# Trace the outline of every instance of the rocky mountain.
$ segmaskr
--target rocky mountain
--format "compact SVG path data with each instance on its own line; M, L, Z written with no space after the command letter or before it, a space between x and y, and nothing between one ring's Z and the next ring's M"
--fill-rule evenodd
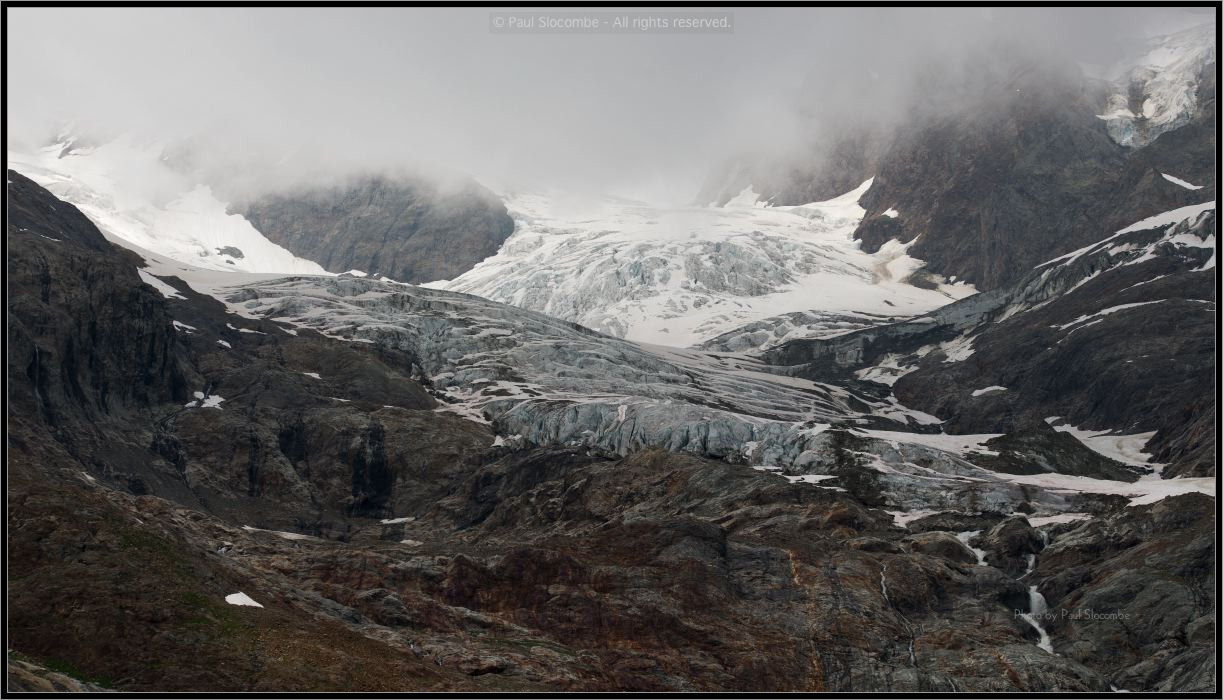
M338 177L328 186L294 185L282 190L265 186L266 194L236 201L207 184L216 174L192 170L195 144L141 139L130 132L111 139L90 139L67 130L41 148L8 152L9 162L60 197L82 209L111 238L195 266L227 271L308 273L361 271L402 281L425 282L457 276L494 253L514 230L514 224L498 197L471 179L427 177L411 175Z
M709 179L693 207L664 208L613 197L580 198L558 191L501 193L418 178L365 176L233 202L187 173L192 150L126 137L92 142L68 136L33 152L10 152L7 182L7 587L9 691L910 692L1216 692L1217 316L1213 27L1163 36L1113 68L1092 71L1003 46L960 65L919 68L902 110L865 65L856 77L865 96L809 105L822 137L781 156L738 155Z
M855 364L817 380L749 355L639 345L545 315L470 295L348 275L280 275L218 271L112 243L77 209L13 170L9 170L9 688L72 687L129 690L1092 690L1210 690L1213 686L1213 477L1165 479L1140 450L1149 436L1087 433L1066 425L962 436L943 432L939 418L906 406L882 384L853 376ZM1157 262L1185 294L1196 293L1192 271L1212 209L1202 208L1117 234L1071 260L1050 261L1050 278L1071 287L1089 264L1144 271ZM930 313L948 339L1003 305L1017 319L1058 305L1016 311L1029 298L990 291ZM850 333L903 335L913 321ZM816 341L792 341L772 353L807 353ZM1086 308L1057 308L1057 320Z
M833 121L821 124L810 150L838 157L813 157L797 170L790 160L763 162L758 158L746 169L742 157L710 175L703 198L724 205L725 197L709 197L725 182L751 189L762 202L778 205L802 204L810 191L822 191L833 175L859 171L875 179L860 201L866 212L853 235L868 253L890 240L912 245L908 251L932 272L989 291L1015 282L1041 261L1094 242L1097 229L1114 229L1172 208L1211 199L1214 188L1215 57L1213 25L1206 24L1172 35L1153 38L1147 52L1095 77L1019 47L991 47L953 65L934 64L919 73L898 121L879 129ZM862 89L869 91L870 80L861 76Z
M1167 474L1213 474L1213 435L1203 427L1213 413L1215 306L1215 206L1213 201L1178 209L1132 224L1078 251L1045 262L1016 285L965 299L917 319L822 340L795 340L765 352L765 361L788 366L794 375L823 380L849 376L890 385L898 401L944 418L951 432L1002 432L1058 418L1088 429L1119 429L1129 432L1155 432L1151 447L1172 465Z
M823 127L824 131L838 134L834 139L815 139L783 157L741 154L730 158L713 168L693 202L697 206L723 207L746 191L755 194L753 200L782 206L829 200L849 191L878 172L878 161L883 154L887 131L883 126L864 119L862 114L855 114L853 119L840 118Z
M286 192L275 192L233 205L233 210L246 218L264 236L303 258L318 262L327 270L338 273L353 270L415 284L453 278L469 270L480 261L495 254L515 228L500 199L476 182L444 183L422 177L361 176L330 186L316 187L305 186Z
M984 82L990 87L964 113L908 127L897 138L880 163L875 186L863 199L867 214L855 235L869 251L890 239L913 243L912 254L928 263L931 270L990 290L1013 282L1042 261L1093 242L1099 229L1116 229L1160 212L1209 199L1213 191L1213 176L1191 184L1203 190L1192 190L1163 175L1184 180L1205 173L1184 171L1182 158L1167 159L1140 151L1132 152L1110 139L1089 87L1022 63ZM1198 119L1214 123L1213 87L1202 86L1212 96L1199 106ZM1213 138L1193 141L1200 158L1214 152ZM888 209L900 212L895 218L882 215ZM1149 148L1164 150L1158 139Z

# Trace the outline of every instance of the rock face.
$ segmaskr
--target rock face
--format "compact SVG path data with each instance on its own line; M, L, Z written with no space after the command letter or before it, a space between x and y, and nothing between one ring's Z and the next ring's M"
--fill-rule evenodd
M1033 578L1049 602L1048 627L1060 654L1093 666L1109 676L1111 685L1124 690L1151 689L1214 690L1216 664L1214 652L1216 571L1213 539L1208 532L1214 521L1215 500L1200 495L1185 495L1138 508L1128 508L1105 520L1085 522L1056 536L1041 554Z
M430 500L428 491L405 493L395 488L405 472L444 473L455 457L493 440L486 429L457 417L433 413L437 403L410 375L415 362L401 351L372 352L306 332L290 335L278 325L237 318L216 301L175 280L161 291L143 280L139 256L109 244L85 217L16 172L10 171L9 376L24 379L9 386L15 423L29 427L22 444L45 429L87 469L137 493L157 493L259 526L326 528L331 519L349 513L387 517L413 499Z
M264 236L299 256L317 262L330 272L357 270L406 282L419 283L456 277L495 252L514 230L514 223L495 194L472 181L447 186L424 178L394 178L383 176L367 176L334 186L272 194L232 207L254 225Z
M137 276L141 261L135 254L113 247L85 216L15 171L8 171L10 261L9 266L9 376L23 376L25 382L10 384L9 399L30 411L28 418L40 420L53 427L68 427L75 420L102 421L156 404L187 401L194 376L160 294Z
M1034 530L1023 516L1015 516L1002 521L981 535L977 545L986 552L985 559L986 563L1016 578L1024 576L1032 567L1035 557L1044 547L1042 537Z

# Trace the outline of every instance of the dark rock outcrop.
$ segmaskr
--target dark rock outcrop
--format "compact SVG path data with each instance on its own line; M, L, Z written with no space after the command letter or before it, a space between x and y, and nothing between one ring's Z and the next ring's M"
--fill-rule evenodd
M929 531L908 537L906 543L912 551L942 558L954 562L970 564L976 562L976 557L959 539L947 532L935 531Z
M972 513L944 512L918 518L908 523L907 528L912 532L944 531L949 532L962 532L988 530L1006 518L1001 513Z
M457 277L485 258L495 254L515 225L497 196L473 181L445 185L420 177L365 176L335 185L269 194L233 207L267 238L303 258L317 262L330 272L345 272L354 269L404 282L419 283Z
M469 421L432 411L438 404L413 376L415 361L405 353L340 342L306 331L291 336L279 324L238 318L218 302L169 277L178 298L168 298L140 278L141 257L108 243L86 217L19 174L9 170L9 400L13 410L9 445L26 450L49 438L75 457L84 472L135 493L152 493L257 526L318 530L348 512L387 518L413 504L428 504L436 495L419 483L409 492L401 487L406 474L432 475L435 487L443 487L457 460L491 442L491 433Z
M999 523L978 537L975 545L986 551L985 562L990 565L1003 571L1013 577L1020 577L1028 571L1033 558L1044 546L1042 538L1023 516L1013 516Z
M1075 528L1058 535L1040 555L1038 566L1032 577L1050 604L1047 626L1059 653L1088 664L1106 674L1114 687L1134 691L1213 691L1217 664L1214 649L1216 559L1213 533L1216 500L1198 493L1169 498L1151 505L1123 509L1110 518L1079 523Z
M1140 471L1094 452L1069 433L1057 431L1045 421L1038 421L1028 428L988 440L983 445L998 455L982 455L974 458L979 465L995 471L1014 474L1058 473L1092 478L1134 482L1142 475Z

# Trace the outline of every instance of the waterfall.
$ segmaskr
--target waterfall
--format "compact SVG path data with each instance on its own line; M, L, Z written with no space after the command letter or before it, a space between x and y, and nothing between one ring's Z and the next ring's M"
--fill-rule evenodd
M1039 634L1038 647L1052 654L1054 653L1050 636L1040 621L1048 610L1047 602L1042 594L1038 590L1036 585L1030 585L1028 589L1029 599L1029 612L1019 615L1035 628ZM1027 570L1018 578L1022 579L1032 574L1036 567L1037 555L1030 552L1027 556ZM1042 542L1042 549L1048 546L1049 539L1047 531L1037 530Z
M881 591L885 601L897 614L904 622L909 632L908 653L911 666L916 666L915 643L915 638L913 634L913 626L906 616L901 613L890 600L887 584L886 576L887 564L881 564L880 577Z
M982 532L981 530L959 532L955 536L976 556L978 565L982 566L986 565L985 558L987 553L983 550L969 545L970 540L971 540Z
M1027 555L1027 567L1025 573L1018 578L1022 579L1028 576L1034 571L1036 562L1036 555L1031 553Z
M1035 628L1039 634L1038 647L1052 654L1054 653L1050 636L1039 620L1048 610L1046 601L1035 585L1028 587L1030 612L1019 615Z
M891 603L888 593L886 578L886 564L882 566L880 573L881 589L883 597L890 607Z

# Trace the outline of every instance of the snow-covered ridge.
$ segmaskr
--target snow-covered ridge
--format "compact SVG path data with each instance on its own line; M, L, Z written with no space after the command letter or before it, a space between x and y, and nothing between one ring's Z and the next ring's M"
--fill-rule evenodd
M510 195L506 204L516 220L516 230L497 254L456 279L431 283L429 287L465 292L569 320L618 337L676 347L689 347L749 323L793 312L813 312L815 319L792 329L796 334L835 334L897 318L919 315L976 291L967 284L946 284L935 290L914 287L905 281L922 263L907 255L907 245L891 243L874 255L861 251L851 235L865 213L857 201L871 186L870 179L854 190L832 200L791 207L762 206L749 188L725 206L663 209L609 197L572 206L558 192Z
M1170 243L1175 246L1214 247L1214 235L1210 236L1205 240L1192 237L1184 238L1180 237L1180 224L1194 220L1207 211L1214 211L1216 207L1215 200L1202 203L1181 207L1149 217L1126 227L1106 238L1079 249L1052 259L1040 264L1037 269L1055 264L1062 265L1068 264L1086 255L1112 249L1111 254L1133 251L1133 247L1122 243L1117 243L1117 239L1127 234L1147 230L1163 229L1167 231L1165 237L1145 246L1146 252L1152 254L1157 246L1164 243Z
M265 238L243 217L227 213L227 204L216 198L209 187L191 180L165 163L164 144L123 136L101 145L79 149L67 140L28 153L8 152L9 165L62 199L78 207L109 239L130 247L135 246L196 267L227 271L327 274L319 264L299 258Z

